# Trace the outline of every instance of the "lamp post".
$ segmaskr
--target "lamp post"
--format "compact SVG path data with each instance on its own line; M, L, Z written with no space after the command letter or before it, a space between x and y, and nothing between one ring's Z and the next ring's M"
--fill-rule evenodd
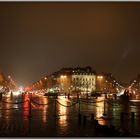
M103 76L97 76L97 78L99 81L100 90L102 93L102 86L101 81L102 83ZM104 100L104 109L103 116L106 116L106 97Z
M66 75L61 75L60 78L60 82L62 90L63 91L66 83L65 82L67 81L65 81L67 77Z
M100 91L102 91L102 87L101 82L103 78L103 76L97 76L97 78L99 81L99 87Z

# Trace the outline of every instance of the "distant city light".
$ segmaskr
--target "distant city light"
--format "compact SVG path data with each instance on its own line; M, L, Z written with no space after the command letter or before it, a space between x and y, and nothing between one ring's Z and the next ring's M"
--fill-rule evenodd
M19 91L16 91L12 92L14 96L16 95L17 96L21 94L21 92Z
M104 77L102 76L97 76L98 79L102 79Z
M21 85L19 88L20 93L21 92L23 92L23 87Z
M117 96L119 96L123 95L125 90L123 89L122 91L117 94Z
M66 78L68 76L64 75L61 75L60 78Z

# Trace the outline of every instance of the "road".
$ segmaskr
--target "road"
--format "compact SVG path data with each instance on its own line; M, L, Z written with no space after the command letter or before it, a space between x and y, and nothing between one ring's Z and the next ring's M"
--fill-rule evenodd
M96 100L88 100L81 99L80 104L78 100L67 99L62 96L56 99L53 97L47 97L35 94L32 94L32 96L25 94L24 95L20 94L21 95L15 95L11 97L3 97L2 101L0 101L0 136L20 136L24 137L31 136L38 137L42 136L53 137L60 137L65 136L67 137L72 136L76 137L87 136L96 136L94 127L91 121L91 114L94 113L95 117L98 121L100 125L111 124L117 127L123 126L127 128L132 132L138 135L140 134L139 124L140 122L139 114L140 110L139 108L140 102L132 102L134 103L126 106L122 105L114 101L109 103L104 101L101 97ZM87 120L85 126L82 121L79 125L78 120L78 114L79 112L86 117ZM125 111L124 122L120 121L120 113ZM135 111L135 120L131 121L130 113ZM105 112L110 119L105 119L101 117ZM30 98L28 98L31 97L31 101Z

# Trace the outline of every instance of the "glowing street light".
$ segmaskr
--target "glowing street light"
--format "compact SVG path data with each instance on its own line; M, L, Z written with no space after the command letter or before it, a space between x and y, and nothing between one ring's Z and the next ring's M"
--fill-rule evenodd
M103 76L97 76L97 78L101 80L102 78L103 80Z
M63 78L61 79L68 77L65 75L61 75L60 78Z
M20 93L21 92L23 92L23 87L21 85L19 88Z
M65 81L67 77L66 75L61 75L60 77L61 87L63 91L64 87L64 86L66 83L65 82L67 81Z
M103 78L103 76L97 76L98 81L99 79L100 87L100 91L101 89L101 82Z

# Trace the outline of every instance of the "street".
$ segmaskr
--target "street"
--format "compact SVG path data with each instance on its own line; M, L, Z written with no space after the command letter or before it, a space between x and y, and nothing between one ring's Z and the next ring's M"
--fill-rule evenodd
M117 102L113 101L114 103L110 103L104 102L103 98L99 98L95 100L91 99L87 100L81 99L80 105L78 100L73 101L62 96L55 99L55 97L47 97L39 95L33 93L32 96L28 94L24 94L14 95L11 97L3 97L0 103L0 136L39 136L57 137L70 136L76 136L74 137L83 136L96 136L94 127L91 120L91 114L93 113L95 117L98 121L100 125L107 125L111 124L117 127L124 126L138 135L140 131L139 127L140 119L138 115L140 102L136 102L128 106L120 106ZM120 114L123 110L128 113L125 117L124 122L120 122ZM82 114L82 116L86 118L85 123L82 119L79 125L78 120L78 113ZM132 122L129 114L132 112L136 112L135 121ZM107 119L102 118L104 112L111 118ZM31 97L31 100L28 98Z

